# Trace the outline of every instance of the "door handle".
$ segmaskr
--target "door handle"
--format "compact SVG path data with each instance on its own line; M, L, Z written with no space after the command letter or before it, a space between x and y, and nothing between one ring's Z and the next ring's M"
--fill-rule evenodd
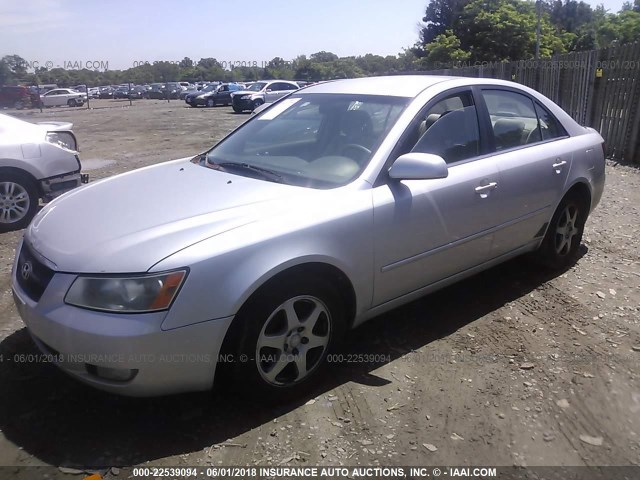
M565 161L562 161L555 163L551 166L555 169L557 169L567 164L567 162Z
M496 182L492 182L486 185L482 185L475 188L475 192L478 193L482 193L491 190L495 189L497 187L497 183Z

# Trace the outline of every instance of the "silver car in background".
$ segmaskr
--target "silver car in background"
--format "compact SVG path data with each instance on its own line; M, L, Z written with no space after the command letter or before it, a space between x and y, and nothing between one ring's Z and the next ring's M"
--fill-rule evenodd
M81 166L77 151L77 141L72 129L72 124L65 122L46 122L38 124L29 123L7 115L0 114L0 232L23 228L30 222L37 210L40 198L46 202L80 185L81 181Z
M87 100L87 93L80 92L72 89L65 89L62 88L58 89L54 89L47 92L40 96L41 103L43 107L64 106L75 107L84 105Z
M563 269L575 262L587 216L602 198L605 166L601 135L578 124L554 103L531 89L510 82L485 79L430 76L397 76L334 81L303 88L267 107L206 152L191 158L160 164L96 182L53 201L36 216L19 245L11 279L16 305L36 344L65 371L92 386L112 392L140 396L210 389L216 379L258 398L281 398L309 387L330 353L334 352L346 330L390 309L523 253L534 252L544 264ZM130 202L131 191L145 202Z
M233 109L237 114L247 110L252 111L266 103L272 103L294 91L299 89L298 84L292 81L280 80L265 80L252 83L245 89L231 93L231 97Z

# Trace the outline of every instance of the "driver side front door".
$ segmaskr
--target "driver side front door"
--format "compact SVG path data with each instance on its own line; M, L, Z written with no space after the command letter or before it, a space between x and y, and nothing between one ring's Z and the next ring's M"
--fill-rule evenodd
M415 180L389 180L375 188L373 194L374 210L375 280L373 305L377 306L445 279L487 261L490 257L493 229L496 225L494 212L501 207L493 193L499 182L499 171L492 156L480 156L482 152L478 119L473 97L469 89L429 103L409 128L418 132L407 132L406 137L411 144L404 152L411 151L440 155L448 163L448 177L439 179Z

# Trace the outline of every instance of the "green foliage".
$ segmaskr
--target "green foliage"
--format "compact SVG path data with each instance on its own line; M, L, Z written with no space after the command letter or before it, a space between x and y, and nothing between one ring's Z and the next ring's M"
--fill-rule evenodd
M474 0L465 7L454 31L460 39L462 49L470 53L471 60L475 62L486 61L503 61L533 58L535 54L537 15L534 3L518 0ZM541 40L540 53L542 57L565 52L565 47L562 37L558 37L556 32L549 22L548 17L545 13L541 19Z
M461 48L461 41L450 28L443 33L437 36L433 42L426 44L424 48L426 56L420 60L420 64L426 66L432 66L436 68L442 68L446 65L469 60L471 54Z
M523 0L430 0L426 8L419 40L414 46L404 52L415 57L412 63L419 68L427 68L436 62L455 63L455 58L468 59L472 62L499 61L529 59L535 55L537 17L536 2ZM619 14L608 13L602 5L593 9L586 1L570 0L540 0L541 22L540 55L544 57L565 52L603 48L640 39L640 0L628 1Z

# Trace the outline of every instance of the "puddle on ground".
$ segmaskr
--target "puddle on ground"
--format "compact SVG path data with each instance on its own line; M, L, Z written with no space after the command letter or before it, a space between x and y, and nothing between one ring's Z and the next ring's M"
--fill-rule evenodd
M114 160L94 158L92 159L81 159L82 169L83 172L86 171L96 170L110 166L115 165L117 162Z

